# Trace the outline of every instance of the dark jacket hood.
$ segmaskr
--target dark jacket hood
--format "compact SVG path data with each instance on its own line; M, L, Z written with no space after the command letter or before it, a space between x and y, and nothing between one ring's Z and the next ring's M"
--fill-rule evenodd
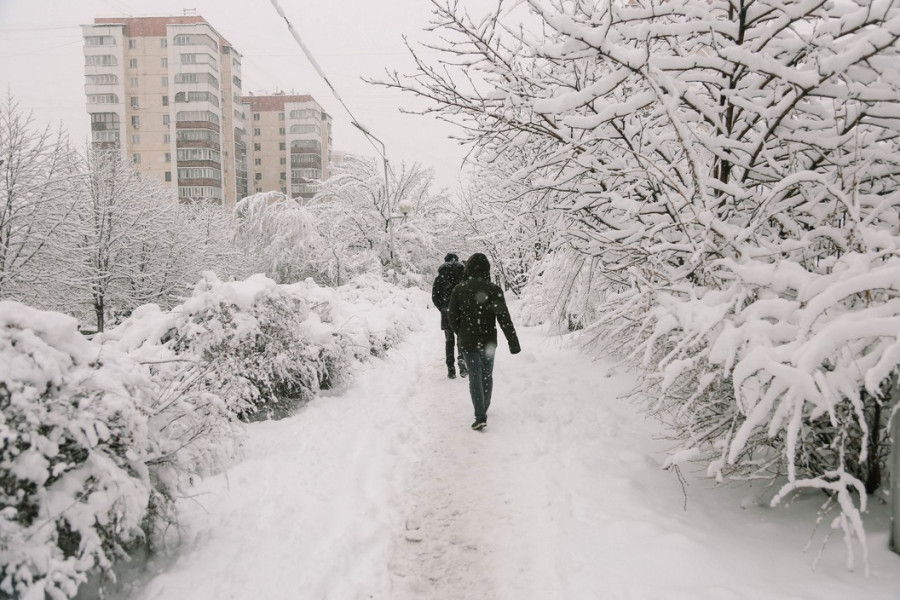
M439 276L448 276L455 272L459 271L461 277L463 267L461 263L457 262L445 262L438 268L438 272Z
M466 261L465 274L469 277L476 277L489 279L490 275L490 264L488 259L483 253L475 253Z

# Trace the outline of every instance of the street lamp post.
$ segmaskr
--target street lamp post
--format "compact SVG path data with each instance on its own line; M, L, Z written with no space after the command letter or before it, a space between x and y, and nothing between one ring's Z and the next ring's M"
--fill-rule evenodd
M385 204L388 214L389 250L389 257L392 267L395 263L394 241L393 234L393 223L392 210L389 198L388 163L386 156L386 149L384 143L357 121L353 120L350 123L370 139L376 141L381 145L384 171L384 192Z

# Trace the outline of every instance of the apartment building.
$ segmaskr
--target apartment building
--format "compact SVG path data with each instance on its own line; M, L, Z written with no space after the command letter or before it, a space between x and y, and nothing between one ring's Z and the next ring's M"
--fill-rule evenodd
M249 185L250 192L280 191L293 198L311 199L319 188L319 182L328 178L332 143L332 119L310 95L276 94L272 95L249 95L242 97L247 117L247 140L248 168L252 175Z
M243 111L241 80L241 54L201 16L140 18L96 18L93 24L82 26L85 63L85 90L93 143L118 148L143 172L156 175L174 189L181 201L212 201L229 207L248 194L246 120Z

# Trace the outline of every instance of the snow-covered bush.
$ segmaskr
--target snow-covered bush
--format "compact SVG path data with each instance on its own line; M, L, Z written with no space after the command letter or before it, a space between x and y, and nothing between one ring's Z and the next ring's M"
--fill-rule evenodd
M118 351L88 341L79 333L75 319L60 314L40 311L15 302L0 302L0 511L0 598L57 599L71 598L90 571L111 575L112 563L127 556L129 546L142 542L153 524L146 511L153 493L145 461L152 452L143 406L153 393L146 371Z
M332 387L345 379L353 362L380 353L397 343L411 327L412 311L405 310L412 292L401 290L376 278L364 277L339 288L322 288L310 280L282 286L259 273L243 281L223 282L207 272L190 298L166 313L153 306L141 307L128 321L97 339L113 342L136 358L154 364L155 377L164 382L179 380L188 389L199 390L221 400L214 403L245 419L284 417L312 398L322 387Z

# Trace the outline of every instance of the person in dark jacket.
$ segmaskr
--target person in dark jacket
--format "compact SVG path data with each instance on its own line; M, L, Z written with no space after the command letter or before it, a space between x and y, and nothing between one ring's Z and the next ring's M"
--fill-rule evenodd
M445 357L448 370L448 377L452 379L456 377L456 364L458 364L461 377L467 377L467 369L460 349L455 360L454 356L457 352L457 343L455 334L449 325L447 312L451 293L457 284L464 278L464 267L458 260L458 255L449 252L445 257L445 262L439 267L437 276L434 281L432 291L432 301L441 314L441 327L445 335Z
M465 269L466 279L455 287L450 297L448 313L450 327L456 332L469 374L469 388L475 414L475 421L471 427L475 430L483 429L487 423L487 412L491 404L492 386L492 374L497 343L496 326L498 322L508 342L510 354L517 354L522 350L501 289L490 281L490 264L485 254L475 253L468 259Z

